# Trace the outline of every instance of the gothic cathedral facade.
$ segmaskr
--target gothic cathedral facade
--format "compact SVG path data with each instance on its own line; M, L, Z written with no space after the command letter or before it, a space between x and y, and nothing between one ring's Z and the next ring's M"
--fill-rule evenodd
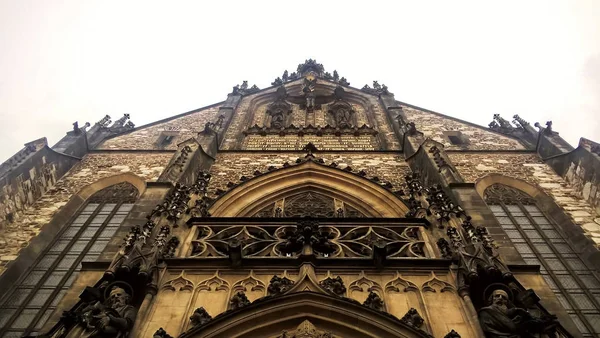
M549 124L532 126L516 114L512 122L497 115L487 128L401 102L381 83L355 88L344 78L310 58L263 89L242 82L222 102L136 128L127 114L113 123L108 115L94 125L77 125L52 148L44 138L31 142L0 167L0 337L96 337L183 338L218 337L295 338L422 337L448 338L507 337L596 337L600 335L600 145L582 138L576 149L567 144Z

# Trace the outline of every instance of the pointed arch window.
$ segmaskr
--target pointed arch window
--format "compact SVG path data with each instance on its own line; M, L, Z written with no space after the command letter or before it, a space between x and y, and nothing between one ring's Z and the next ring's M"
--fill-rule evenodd
M563 307L570 316L584 337L597 337L600 333L600 281L594 271L588 268L584 262L580 259L576 249L571 246L559 226L538 207L535 199L519 190L502 184L493 184L485 190L484 199L514 246L527 264L540 265L542 276L556 296Z
M355 208L344 202L329 196L313 191L306 191L304 192L288 196L283 199L268 205L256 213L253 217L320 217L324 218L343 217L361 218L366 216Z
M45 251L41 253L29 269L0 300L0 337L19 337L36 334L46 323L76 278L81 268L81 261L96 261L130 211L139 194L138 190L132 184L125 182L102 189L90 197L69 222L55 237Z

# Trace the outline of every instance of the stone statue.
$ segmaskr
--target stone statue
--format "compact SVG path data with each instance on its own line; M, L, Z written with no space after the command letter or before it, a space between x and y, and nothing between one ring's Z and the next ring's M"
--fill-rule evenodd
M535 317L526 310L522 308L514 307L509 307L509 293L500 287L492 291L488 301L489 305L479 310L479 319L483 330L487 338L518 338L533 337L533 333L540 333L553 326L553 317L546 320Z
M277 128L277 129L286 127L285 126L284 117L284 113L282 109L277 109L272 116L271 125L270 123L271 128Z
M338 109L336 116L336 127L341 128L351 128L352 126L352 119L351 112L350 110L343 107L342 107Z
M78 317L78 324L68 333L66 337L89 337L100 338L107 337L120 338L127 337L130 329L133 327L136 316L136 310L133 306L129 305L130 299L130 295L122 288L117 286L111 289L109 295L103 303L97 301L90 304L83 309Z

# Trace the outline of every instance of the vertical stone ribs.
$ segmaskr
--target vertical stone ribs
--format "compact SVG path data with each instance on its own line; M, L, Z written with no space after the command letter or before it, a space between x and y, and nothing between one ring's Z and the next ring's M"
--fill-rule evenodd
M177 183L161 204L157 205L155 209L147 216L148 221L142 226L137 225L131 228L129 232L125 237L122 245L105 273L105 277L109 279L119 278L120 272L124 272L127 278L132 278L131 272L136 272L137 276L146 281L148 287L155 288L158 278L158 264L163 259L173 257L180 242L179 238L173 233L173 229L192 215L203 217L209 217L208 208L210 203L206 192L211 175L202 171L198 173L196 182L190 187Z

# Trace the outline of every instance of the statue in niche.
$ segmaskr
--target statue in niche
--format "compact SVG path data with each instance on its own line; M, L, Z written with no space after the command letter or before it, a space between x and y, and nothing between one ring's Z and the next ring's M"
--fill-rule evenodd
M292 108L290 104L286 102L287 93L284 86L278 88L276 95L276 100L268 106L266 113L270 117L270 121L269 128L281 129L287 127L286 122L287 118L291 112Z
M285 123L284 114L283 110L279 109L273 113L271 120L271 127L274 128L280 129L285 127Z
M136 309L129 304L131 296L123 288L116 286L110 290L109 295L103 303L96 301L82 309L78 317L78 324L65 336L69 338L82 337L92 337L96 338L111 337L122 338L128 336L129 332L133 326L136 318Z
M335 127L342 129L347 128L352 128L354 125L353 116L354 118L354 112L351 105L345 101L341 100L338 100L331 105L329 111L331 115L332 113L334 124L335 122Z
M315 88L317 80L315 78L305 77L304 82L302 90L304 94L306 102L306 109L310 111L314 110L315 104L315 99L316 97Z
M479 320L486 337L489 338L521 338L532 337L539 333L551 331L555 324L555 317L541 318L535 317L525 309L513 306L509 307L509 296L510 290L504 285L495 287L488 298L489 305L479 310Z

